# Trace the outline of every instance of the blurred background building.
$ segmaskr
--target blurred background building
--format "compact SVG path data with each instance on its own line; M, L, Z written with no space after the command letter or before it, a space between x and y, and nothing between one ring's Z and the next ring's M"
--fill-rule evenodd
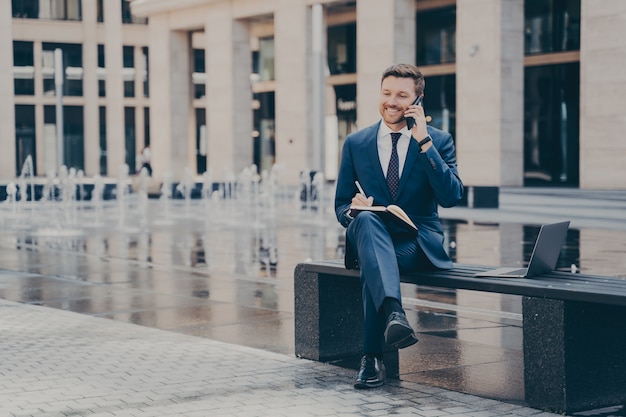
M55 171L60 163L83 170L86 176L115 176L124 162L134 171L137 156L146 145L150 148L156 177L169 173L180 179L186 167L199 175L209 169L217 182L253 163L265 170L278 163L283 183L297 183L303 170L323 171L327 179L335 179L341 147L347 134L378 121L378 97L381 72L389 65L400 62L417 63L426 77L425 108L435 126L454 134L460 171L465 184L477 186L561 186L585 189L626 189L625 139L626 121L626 2L622 0L75 0L14 0L0 3L0 179L11 179L20 174L27 156L32 156L34 173L39 177Z

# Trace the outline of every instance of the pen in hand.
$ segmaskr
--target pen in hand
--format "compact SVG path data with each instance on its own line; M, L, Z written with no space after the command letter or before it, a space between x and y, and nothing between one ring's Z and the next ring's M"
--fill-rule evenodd
M364 191L359 182L360 181L355 181L355 185L356 185L361 195L362 193L363 197L367 198L367 196Z
M373 197L367 197L362 187L358 181L355 181L355 184L359 192L352 200L352 204L358 206L371 206L373 203Z

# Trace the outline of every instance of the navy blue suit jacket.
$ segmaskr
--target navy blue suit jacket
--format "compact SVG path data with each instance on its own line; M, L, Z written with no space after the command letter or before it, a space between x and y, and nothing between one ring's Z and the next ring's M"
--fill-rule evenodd
M358 180L367 195L374 198L373 204L385 206L392 204L400 206L418 227L418 243L434 266L441 269L448 269L454 267L443 246L443 231L438 214L438 206L451 207L457 204L463 195L463 185L457 171L454 143L450 134L429 126L428 131L434 145L422 154L415 139L411 139L400 181L396 199L392 200L380 162L377 147L377 133L381 121L375 124L349 135L343 146L335 196L335 208L337 219L346 228L352 219L347 215L353 196L359 192L354 182ZM346 253L351 252L347 246Z

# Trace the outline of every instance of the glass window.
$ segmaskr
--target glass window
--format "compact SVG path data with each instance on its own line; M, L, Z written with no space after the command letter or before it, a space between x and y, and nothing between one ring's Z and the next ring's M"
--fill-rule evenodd
M194 72L202 73L206 73L205 66L205 51L202 49L194 49L193 51L194 63Z
M14 66L13 70L14 76L14 95L34 95L34 69L33 46L33 42L13 41L13 58Z
M432 117L431 125L437 128L450 133L455 139L456 101L456 76L453 74L441 76L431 76L426 78L426 83L424 101L424 108L426 115Z
M147 19L145 18L137 17L132 15L131 10L130 4L132 0L121 0L122 16L122 23L129 24L147 24ZM115 1L111 0L109 1Z
M70 168L74 168L78 170L84 170L84 129L83 106L63 106L63 164ZM46 147L52 154L56 154L56 106L47 104L44 108L44 143L51 145L51 147Z
M39 0L12 0L12 16L15 18L26 18L37 19L39 16Z
M136 161L135 159L136 155L136 140L135 117L135 107L125 107L124 111L125 119L124 117L125 129L125 162L132 171L135 167Z
M104 10L103 1L105 0L97 0L97 22L101 22L100 23L104 22Z
M29 174L34 176L37 175L36 168L36 149L35 126L35 105L15 105L15 123L16 145L16 176L20 175L27 157L30 156L32 160L33 172Z
M275 79L274 66L274 40L273 36L268 38L263 38L259 39L259 50L257 54L253 54L253 72L258 75L258 81L270 81Z
M198 99L205 96L206 88L205 58L205 51L202 49L193 49L194 67L193 71L192 78L194 89L194 98Z
M334 87L336 99L336 111L338 126L338 149L342 150L347 135L357 130L356 122L357 118L357 108L356 95L357 91L356 84L349 84L345 85L337 85ZM339 167L339 158L336 162Z
M81 0L49 0L45 1L37 0L12 0L12 9L13 17L22 18L43 19L66 20L82 20L82 7Z
M123 67L126 68L134 68L134 47L132 46L123 46Z
M77 170L84 170L84 131L83 110L83 106L64 106L63 114L64 124L64 162L68 168L74 168Z
M356 23L351 23L343 25L328 27L328 65L331 74L356 73Z
M525 68L524 93L524 163L525 185L556 185L579 186L579 87L580 67L579 63L529 67Z
M13 52L14 66L34 66L33 49L33 42L17 41L13 41Z
M456 25L456 8L454 6L429 10L421 11L416 14L416 46L417 44L416 57L417 65L432 65L450 63L455 62L456 46L455 47Z
M98 68L105 68L106 64L105 57L105 48L103 44L98 44Z
M253 159L260 173L263 170L269 170L275 162L275 92L266 92L264 93L257 93L253 95L254 104L253 121L254 129L252 137L253 141Z
M44 106L44 124L47 125L56 125L56 111L55 106L51 105L48 105Z
M143 87L143 91L144 97L148 98L149 96L149 48L147 47L142 47L143 56L144 62Z
M63 94L67 96L83 96L83 85L82 80L83 76L82 59L82 46L78 44L42 43L42 66L44 90L44 95L55 95L55 82L54 78L55 74L55 65L54 52L57 48L62 50L63 65L64 71L63 90Z
M99 43L98 47L98 67L97 71L98 81L98 89L99 97L106 97L106 78L105 55L105 49L104 45L100 44Z
M580 0L525 0L525 54L531 54L579 50L580 46Z
M100 165L100 175L105 176L107 175L107 151L106 128L106 107L100 105L99 110L99 133L100 155L99 161Z
M123 73L124 85L124 97L135 97L135 79L134 56L134 46L123 46L123 65L124 69Z
M82 20L82 7L81 0L65 0L65 20ZM62 0L58 0L59 4Z
M151 135L150 128L150 108L148 107L144 107L144 136L145 134L144 141L144 146L149 148L150 144Z
M196 127L196 159L197 173L202 174L206 171L207 167L207 152L206 121L206 112L204 108L200 108L195 109Z

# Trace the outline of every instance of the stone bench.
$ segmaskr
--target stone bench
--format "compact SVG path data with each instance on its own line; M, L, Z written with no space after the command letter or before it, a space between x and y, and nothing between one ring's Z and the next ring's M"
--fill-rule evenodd
M530 407L567 413L617 405L626 404L626 278L595 276L555 271L532 279L504 278L476 278L474 274L492 267L456 264L453 270L416 273L402 276L401 282L437 287L509 294L522 296L525 400ZM325 362L355 359L361 355L363 321L359 272L345 269L342 262L336 261L305 262L296 266L294 280L295 312L295 354L299 357ZM389 351L384 356L389 375L398 374L398 351Z

